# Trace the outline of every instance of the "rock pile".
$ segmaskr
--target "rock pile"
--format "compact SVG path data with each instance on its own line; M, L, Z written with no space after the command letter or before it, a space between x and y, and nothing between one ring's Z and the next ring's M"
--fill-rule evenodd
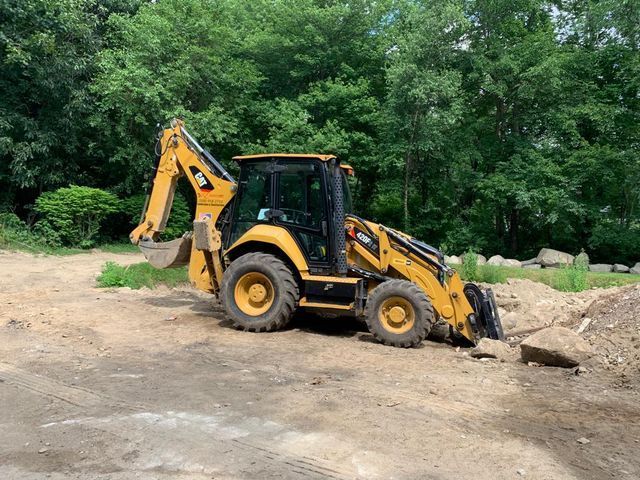
M606 369L611 370L619 374L623 383L640 383L640 285L617 288L610 293L596 298L576 324L576 329L592 346Z
M640 274L640 262L638 262L632 267L621 264L590 264L588 255L584 252L575 257L572 255L561 251L548 248L542 248L536 257L528 260L520 261L516 259L507 259L500 255L491 256L488 260L484 255L477 254L477 261L479 266L484 264L496 266L518 267L531 269L552 268L559 268L579 262L588 266L590 272L607 272ZM452 265L464 263L464 254L459 256L445 256L445 263Z

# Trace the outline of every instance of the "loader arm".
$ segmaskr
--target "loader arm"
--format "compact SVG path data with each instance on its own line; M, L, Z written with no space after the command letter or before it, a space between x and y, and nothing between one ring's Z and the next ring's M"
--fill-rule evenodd
M493 306L473 305L466 292L466 288L457 272L443 263L438 252L418 243L407 235L387 227L350 215L347 219L347 255L349 264L352 269L361 270L386 277L410 280L421 288L427 295L439 317L447 322L453 330L475 344L480 337L487 335L494 338L500 338L502 334L499 320L496 313L487 311ZM488 323L489 331L494 325L498 331L487 332L484 324ZM476 287L473 292L479 292L484 300L484 293Z
M158 268L166 268L189 264L189 278L199 288L213 292L219 287L222 273L220 232L215 227L222 212L235 195L236 184L233 178L222 165L197 143L186 130L182 121L173 119L170 128L165 129L159 137L156 152L158 156L157 165L141 223L130 234L130 241L139 246L150 263ZM192 241L192 234L188 233L181 238L168 242L158 242L159 236L164 231L171 209L178 180L183 176L188 179L196 195L195 229L196 241Z

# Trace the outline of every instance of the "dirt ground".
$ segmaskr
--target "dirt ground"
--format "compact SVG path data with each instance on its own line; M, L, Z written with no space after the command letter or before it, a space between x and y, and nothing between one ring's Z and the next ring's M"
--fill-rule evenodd
M105 260L127 263L142 261L140 256L97 253L62 257L35 257L23 253L0 253L0 479L287 479L291 478L372 479L640 479L640 397L632 384L620 384L618 374L595 365L579 375L570 370L470 358L467 351L430 339L421 349L401 350L380 345L355 321L323 319L301 314L286 331L269 334L244 333L231 329L215 299L188 288L147 290L97 289L94 280ZM599 291L575 295L544 292L527 299L531 285L513 283L495 287L500 307L523 317L514 330L551 322L579 324Z

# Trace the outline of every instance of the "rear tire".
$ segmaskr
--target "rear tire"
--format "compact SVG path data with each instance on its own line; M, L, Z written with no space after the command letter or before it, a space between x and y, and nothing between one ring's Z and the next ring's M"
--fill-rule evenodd
M227 313L232 320L235 327L246 331L259 332L273 331L283 328L288 324L292 317L299 299L299 291L297 283L291 271L283 261L273 255L259 252L244 254L233 261L224 273L220 294L221 301Z
M377 340L386 345L405 348L418 346L425 339L435 322L435 318L432 305L425 293L414 283L405 280L389 280L374 288L368 298L365 309L365 319L369 330Z

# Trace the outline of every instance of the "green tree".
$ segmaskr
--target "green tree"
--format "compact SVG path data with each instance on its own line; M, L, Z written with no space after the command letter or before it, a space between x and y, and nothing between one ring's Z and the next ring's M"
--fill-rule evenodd
M543 245L576 253L586 247L593 261L636 262L640 257L640 6L637 0L374 0L164 0L152 3L141 0L4 0L0 7L0 210L15 211L26 224L33 223L31 204L40 193L74 183L107 189L122 197L139 196L151 171L155 125L181 115L194 135L232 169L229 157L241 153L276 151L333 153L356 168L355 201L358 212L455 252L468 250L529 258ZM116 221L102 233L118 235L120 226ZM40 222L41 233L54 234Z
M82 0L5 0L0 3L0 90L3 98L0 107L0 183L0 206L15 206L16 202L29 204L43 190L81 180L100 183L91 150L94 137L87 121L93 111L94 106L89 88L95 68L94 58L102 46L101 32L104 20L113 12L134 12L139 1L112 0L105 2Z
M109 159L113 183L120 183L120 189L127 192L138 192L142 186L153 157L152 141L155 125L176 116L185 118L191 132L213 151L225 158L238 153L238 144L247 134L245 123L252 114L252 107L260 80L259 73L251 61L244 59L240 53L241 38L230 2L215 2L204 0L169 0L145 5L134 16L112 15L109 20L111 47L100 52L98 64L101 70L91 88L99 98L98 109L91 122L101 131L101 154Z
M445 180L448 167L453 157L449 155L452 150L451 139L458 127L463 112L464 100L461 89L462 77L455 67L455 60L459 52L467 24L459 3L451 1L439 2L406 2L401 4L391 32L393 43L387 53L388 60L385 71L387 90L382 129L386 144L384 154L380 157L383 171L391 178L402 178L403 218L404 229L416 233L422 228L416 222L424 221L437 210L438 196L443 194L441 188L433 183L433 179ZM410 196L416 194L415 216L410 213Z

